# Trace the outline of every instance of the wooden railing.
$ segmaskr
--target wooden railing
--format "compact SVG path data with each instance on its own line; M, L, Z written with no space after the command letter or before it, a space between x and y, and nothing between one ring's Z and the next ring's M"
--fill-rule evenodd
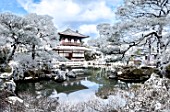
M81 43L77 43L69 42L62 42L61 45L66 46L81 46Z

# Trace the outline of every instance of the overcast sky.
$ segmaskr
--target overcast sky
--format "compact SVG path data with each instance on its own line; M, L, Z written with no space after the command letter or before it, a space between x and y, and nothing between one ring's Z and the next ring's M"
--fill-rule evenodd
M97 37L96 25L102 23L114 23L115 19L114 10L115 12L116 7L120 6L122 2L122 0L0 0L0 12L10 12L21 15L24 15L28 13L36 13L42 15L49 15L53 17L54 19L54 23L58 30L59 31L65 30L66 28L70 28L74 30L79 30L80 33L93 37Z

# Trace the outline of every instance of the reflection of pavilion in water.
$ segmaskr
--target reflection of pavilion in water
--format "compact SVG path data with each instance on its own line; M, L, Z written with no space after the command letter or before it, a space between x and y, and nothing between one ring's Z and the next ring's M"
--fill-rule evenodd
M77 78L69 78L68 80L61 83L57 83L57 82L51 80L49 81L30 82L25 83L27 82L18 83L17 85L17 89L19 92L23 92L26 91L30 93L34 94L38 91L43 93L47 95L46 96L50 95L53 91L54 90L56 90L58 94L59 93L64 93L68 94L77 91L87 89L93 89L98 90L95 92L100 92L100 90L102 91L106 89L122 88L127 88L127 84L116 80L110 80L105 77L106 74L104 73L106 72L105 69L101 69L97 70L91 69L93 70L89 70L82 76L77 76ZM96 88L90 88L90 85L95 85Z
M78 79L77 79L66 81L61 84L61 87L64 89L58 88L56 88L56 91L59 92L63 92L68 94L72 92L84 89L88 89L89 88L81 84L81 81L84 79L85 81L86 78L80 78Z
M62 83L58 83L54 81L46 81L34 82L30 82L26 83L22 82L17 84L17 91L22 94L22 92L27 92L32 94L36 94L35 95L40 92L44 95L47 96L51 95L51 93L52 93L54 89L55 91L56 89L57 93L64 93L68 94L72 92L80 90L87 89L87 87L81 84L81 80L82 80L86 79L82 77L83 78L75 79L71 79Z
M54 90L56 90L58 94L59 93L64 93L68 94L79 90L87 89L89 88L81 84L81 81L85 79L86 78L81 78L79 79L70 79L66 81L62 82L64 83L59 83L52 81L50 83L48 82L49 83L45 83L41 86L43 86L40 91L43 90L48 90L48 94L47 96L51 94L53 91Z

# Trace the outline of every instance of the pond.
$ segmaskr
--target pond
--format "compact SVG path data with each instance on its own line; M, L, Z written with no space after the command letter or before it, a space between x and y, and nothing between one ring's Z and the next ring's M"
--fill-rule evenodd
M78 75L76 79L72 78L67 79L67 81L60 83L50 80L46 80L35 82L21 82L17 83L17 94L21 94L28 93L33 95L37 98L38 98L42 96L54 98L58 98L59 102L63 102L67 101L72 102L82 102L91 98L92 97L96 97L96 95L104 94L103 91L106 92L108 91L106 90L114 89L115 87L124 88L128 88L128 84L127 83L123 83L116 80L111 79L107 79L105 76L105 69L85 69L83 72L83 74Z

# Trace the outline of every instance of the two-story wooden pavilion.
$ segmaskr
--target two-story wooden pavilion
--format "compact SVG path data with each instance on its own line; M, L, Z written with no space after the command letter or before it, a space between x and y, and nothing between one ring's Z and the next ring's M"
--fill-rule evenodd
M55 48L54 48L60 56L63 56L72 61L82 61L86 60L84 58L84 52L89 49L86 49L88 48L82 46L82 40L86 38L88 38L88 36L86 36L82 34L81 35L78 31L74 31L70 29L66 29L65 31L61 32L58 33L60 37L60 45Z

